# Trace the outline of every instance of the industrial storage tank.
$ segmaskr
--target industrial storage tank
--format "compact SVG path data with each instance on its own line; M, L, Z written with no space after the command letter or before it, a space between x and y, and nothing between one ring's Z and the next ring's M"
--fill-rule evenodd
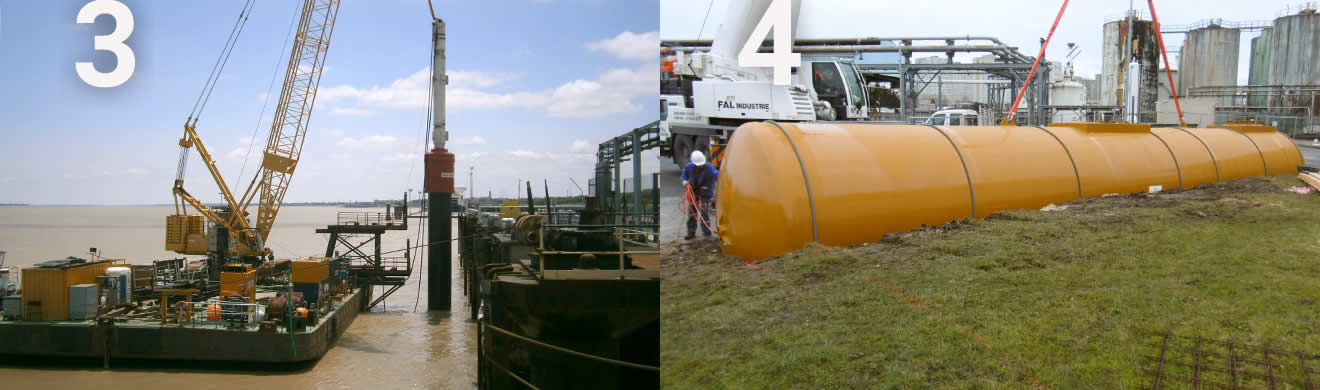
M1320 85L1320 61L1315 61L1320 52L1320 20L1320 15L1312 9L1275 19L1272 27L1271 38L1270 85Z
M1237 74L1241 31L1237 29L1225 28L1216 24L1211 24L1206 27L1197 28L1187 32L1179 57L1178 95L1187 97L1192 88L1204 86L1237 86ZM1225 97L1221 105L1232 105L1231 97Z
M1248 85L1269 85L1270 81L1270 64L1272 56L1271 48L1272 46L1272 27L1267 26L1262 29L1261 34L1251 40L1250 49ZM1249 94L1248 101L1248 106L1265 106L1267 97L1262 94Z
M1313 86L1320 85L1320 61L1315 60L1320 54L1320 16L1315 9L1308 9L1275 19L1271 30L1269 85L1284 86ZM1311 112L1317 112L1318 107L1310 94L1299 94L1290 96L1277 96L1271 99L1270 105L1276 107L1312 107Z
M1071 78L1065 78L1050 84L1050 99L1051 105L1060 106L1081 106L1086 105L1087 91L1085 86ZM1079 112L1075 110L1056 110L1051 118L1051 123L1066 122L1075 122L1083 120Z
M1212 128L1154 128L1140 124L1063 123L1048 127L991 126L942 126L830 123L791 123L755 122L739 126L726 150L717 192L718 229L725 254L755 261L801 248L811 242L840 246L878 241L883 235L968 217L982 218L1002 210L1039 208L1045 205L1113 193L1145 192L1155 186L1170 189L1253 176L1295 173L1303 158L1295 144L1269 126L1235 124Z
M1151 21L1140 19L1137 13L1132 12L1122 19L1111 21L1104 24L1103 35L1102 66L1100 84L1100 105L1122 106L1124 101L1124 89L1128 64L1134 57L1141 65L1139 107L1142 122L1154 122L1158 97L1159 58L1160 58L1156 31Z

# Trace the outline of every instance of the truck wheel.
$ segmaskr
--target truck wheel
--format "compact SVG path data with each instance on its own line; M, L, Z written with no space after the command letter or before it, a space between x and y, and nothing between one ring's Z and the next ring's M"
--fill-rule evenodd
M710 139L706 136L682 136L675 139L674 154L673 159L680 169L684 168L690 161L690 155L693 150L700 150L703 154L707 156L707 161L710 161Z

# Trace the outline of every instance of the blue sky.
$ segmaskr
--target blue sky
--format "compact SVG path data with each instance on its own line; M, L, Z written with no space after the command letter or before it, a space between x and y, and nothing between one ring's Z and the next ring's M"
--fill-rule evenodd
M123 1L133 11L136 28L127 41L137 57L133 78L119 87L104 89L88 86L77 77L73 62L92 60L103 71L115 66L112 54L92 50L92 36L106 34L115 27L107 15L92 25L73 23L84 1L0 0L0 135L0 203L63 204L168 204L183 124L241 8L243 1ZM569 176L586 187L598 142L656 119L658 2L651 1L554 0L493 0L485 1L435 1L436 12L448 26L449 118L450 150L458 155L459 185L467 186L467 166L476 165L478 193L512 196L517 179L549 179L553 194L578 193ZM409 188L420 189L430 55L430 16L425 0L343 0L303 154L285 201L327 201L396 198ZM273 97L262 114L264 97L277 70L281 78L287 58L287 33L301 0L259 0L197 127L232 189L241 192L254 173L275 106ZM191 153L186 188L207 202L220 199L195 153ZM255 129L257 141L244 169L243 162ZM278 97L280 80L268 92Z

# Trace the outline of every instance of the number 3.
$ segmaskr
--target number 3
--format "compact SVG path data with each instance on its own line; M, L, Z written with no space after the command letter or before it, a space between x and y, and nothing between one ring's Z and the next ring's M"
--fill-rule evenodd
M751 35L739 52L737 58L739 66L750 67L773 67L774 85L790 85L791 67L800 66L801 58L800 53L792 53L792 11L789 0L773 0L762 17L753 30ZM757 51L772 27L774 31L773 51L769 53L758 53Z
M93 0L82 7L77 16L76 22L81 24L94 23L97 16L104 14L110 15L115 21L115 30L109 34L94 37L94 49L109 51L114 54L117 60L116 66L111 72L105 73L97 71L92 62L75 62L75 68L80 78L90 86L102 88L109 88L121 85L131 77L135 68L135 57L133 51L124 42L132 32L134 27L133 14L127 6L116 0Z

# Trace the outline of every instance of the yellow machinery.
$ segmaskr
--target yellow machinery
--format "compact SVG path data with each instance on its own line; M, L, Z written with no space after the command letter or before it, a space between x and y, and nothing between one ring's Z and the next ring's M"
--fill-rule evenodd
M1008 209L1031 208L1112 193L1126 194L1157 189L1190 188L1200 184L1254 176L1296 173L1303 157L1293 142L1272 127L1237 122L1212 128L1152 128L1148 125L1105 123L1062 123L1047 127L992 126L945 126L758 122L739 126L726 150L717 192L718 226L725 253L756 261L797 249L812 241L839 246L875 241L887 234L972 216L978 218Z
M282 89L264 151L260 168L241 198L235 199L198 134L195 127L200 117L200 111L186 119L184 136L179 140L180 150L179 166L173 188L175 198L176 214L167 217L166 249L184 254L208 254L207 237L199 216L188 215L186 203L217 226L225 229L232 244L225 255L254 256L269 256L269 250L264 246L299 158L309 122L329 43L341 0L304 0L298 29L295 36ZM224 201L223 208L214 209L205 205L182 187L188 150L196 149L220 191ZM259 194L258 213L254 224L249 221L245 209ZM213 69L213 78L219 78ZM199 100L204 108L205 100Z
M518 218L523 212L519 201L517 200L509 199L502 202L500 210L500 218Z
M330 276L330 267L328 258L318 257L307 257L298 259L291 262L291 282L296 283L321 283L326 281Z
M231 295L240 295L244 297L248 303L255 303L256 297L256 271L250 264L229 264L224 266L220 275L220 295L222 299Z

